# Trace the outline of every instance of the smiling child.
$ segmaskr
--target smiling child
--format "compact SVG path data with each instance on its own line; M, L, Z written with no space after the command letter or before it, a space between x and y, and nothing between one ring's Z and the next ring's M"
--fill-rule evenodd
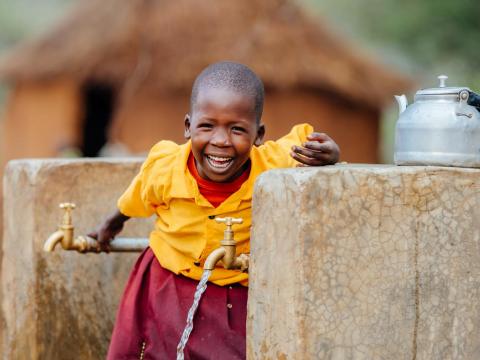
M215 223L215 217L241 217L245 221L234 228L238 254L249 253L252 196L255 179L266 170L301 165L312 166L334 164L339 158L339 147L327 135L313 132L313 128L306 124L295 126L288 135L276 141L263 142L265 128L261 121L264 97L263 83L247 66L231 62L221 62L208 66L195 80L192 91L190 111L185 117L185 136L188 140L185 144L179 145L169 141L161 141L152 148L140 171L118 202L118 210L104 221L97 231L91 234L107 249L110 241L122 230L124 222L131 217L147 217L155 214L157 218L154 229L150 235L149 247L142 253L131 274L118 311L107 359L175 359L176 350L205 260L212 250L219 247L225 225ZM196 314L193 331L185 350L185 359L246 359L245 336L248 274L237 270L226 270L219 267L213 270L210 281Z

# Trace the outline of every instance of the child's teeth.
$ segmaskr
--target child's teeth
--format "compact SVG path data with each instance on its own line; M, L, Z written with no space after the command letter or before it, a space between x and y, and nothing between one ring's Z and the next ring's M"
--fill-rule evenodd
M209 155L206 157L209 159L212 166L217 167L224 168L228 166L232 159L233 158L225 157L220 157Z
M208 157L216 161L228 161L232 158L227 158L221 157L211 156L211 155Z

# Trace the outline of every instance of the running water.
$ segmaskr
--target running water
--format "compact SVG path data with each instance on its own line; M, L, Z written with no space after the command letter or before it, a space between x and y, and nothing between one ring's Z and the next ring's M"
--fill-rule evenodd
M211 270L204 270L204 271L195 292L194 299L193 303L188 313L186 326L182 334L181 338L177 347L177 360L184 360L184 349L188 341L191 332L193 328L193 320L194 316L199 304L202 295L205 291L207 287L207 282L211 274Z

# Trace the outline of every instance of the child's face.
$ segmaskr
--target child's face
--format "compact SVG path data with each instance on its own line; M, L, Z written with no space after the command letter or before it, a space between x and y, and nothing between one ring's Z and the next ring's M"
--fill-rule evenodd
M250 150L254 144L259 145L263 138L264 126L257 123L252 98L226 89L215 89L207 88L199 92L196 103L191 111L191 115L185 115L185 137L192 141L192 152L195 158L198 173L203 178L217 182L231 181L241 174L244 166L249 158Z

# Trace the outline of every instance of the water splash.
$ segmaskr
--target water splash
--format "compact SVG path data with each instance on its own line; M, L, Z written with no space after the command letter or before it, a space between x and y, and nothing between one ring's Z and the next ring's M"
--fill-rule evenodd
M207 282L211 274L211 270L204 270L204 271L195 292L193 304L189 310L187 318L186 326L182 334L181 338L177 347L177 360L184 360L184 349L188 341L190 334L193 329L193 319L201 298L207 287Z

